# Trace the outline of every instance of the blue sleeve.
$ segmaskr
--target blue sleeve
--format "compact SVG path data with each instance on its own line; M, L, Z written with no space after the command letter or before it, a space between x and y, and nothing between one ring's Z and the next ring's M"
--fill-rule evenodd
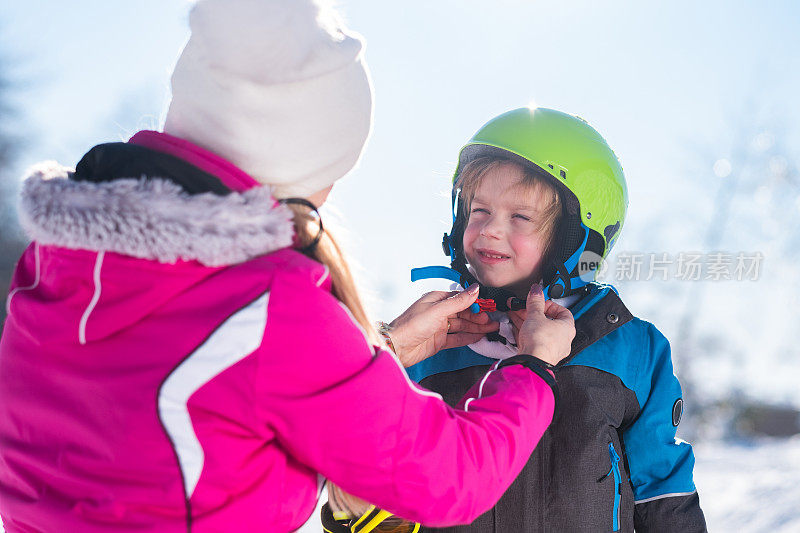
M693 479L694 456L691 446L686 442L676 438L676 432L682 410L681 386L673 372L669 342L652 324L647 324L642 342L639 367L636 380L636 393L641 409L638 418L624 431L623 435L639 522L636 530L655 530L652 526L661 523L657 530L684 531L705 531L705 522L699 504ZM665 519L670 525L665 530Z

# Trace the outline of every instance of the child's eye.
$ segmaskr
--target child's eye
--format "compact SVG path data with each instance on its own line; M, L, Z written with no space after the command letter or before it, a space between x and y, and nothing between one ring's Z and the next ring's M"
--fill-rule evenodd
M524 221L530 221L531 219L530 217L523 215L519 214L515 214L514 213L513 218L520 219Z
M480 213L488 213L488 210L483 208L472 208L470 212L471 214Z

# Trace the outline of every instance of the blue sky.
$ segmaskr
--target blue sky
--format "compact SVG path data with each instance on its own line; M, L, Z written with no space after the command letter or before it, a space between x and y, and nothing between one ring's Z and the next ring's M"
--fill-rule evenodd
M533 102L582 115L604 135L623 162L630 189L629 218L617 248L663 249L673 243L646 241L653 215L666 213L694 248L707 218L704 194L713 194L719 180L709 168L715 157L728 157L734 130L753 117L774 117L790 126L798 123L800 84L800 5L793 1L731 2L536 1L502 0L491 2L463 0L387 2L344 0L338 2L351 27L364 35L376 93L375 129L361 166L336 187L325 217L334 218L341 211L350 249L363 268L363 278L376 296L375 314L387 318L417 294L407 281L409 267L444 262L438 243L447 227L449 180L459 148L481 124L500 112ZM30 141L19 168L45 158L72 164L93 144L126 138L137 129L156 126L168 98L168 74L188 33L185 19L190 3L178 0L1 2L0 47L15 64L13 74L25 84L17 97L23 112L22 130Z

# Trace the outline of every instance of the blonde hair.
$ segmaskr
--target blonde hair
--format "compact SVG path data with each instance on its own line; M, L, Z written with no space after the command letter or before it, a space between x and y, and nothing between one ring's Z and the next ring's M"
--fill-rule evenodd
M459 174L455 184L456 188L460 189L462 214L468 221L472 201L482 181L489 172L506 165L511 165L519 169L522 174L522 178L519 184L535 195L536 199L542 203L539 233L544 239L546 258L550 259L554 250L558 226L562 213L562 201L556 188L549 180L534 170L507 159L486 156L477 158L466 164Z
M383 346L382 340L369 318L345 256L327 227L317 244L302 253L324 265L328 268L332 284L332 293L350 312L357 323L361 326L371 343L375 345ZM319 230L319 221L308 212L308 208L297 204L288 204L294 215L294 221L297 243L301 249L306 247L313 242Z
M332 293L350 312L357 323L361 326L370 342L375 345L384 346L382 339L369 319L348 263L341 249L327 227L317 244L303 251L304 254L324 265L328 268L332 283ZM320 228L319 220L310 214L307 207L290 202L289 206L294 214L294 221L297 243L302 250L314 241ZM352 516L360 516L369 508L369 504L345 492L337 486L328 482L329 503L334 511L347 513Z

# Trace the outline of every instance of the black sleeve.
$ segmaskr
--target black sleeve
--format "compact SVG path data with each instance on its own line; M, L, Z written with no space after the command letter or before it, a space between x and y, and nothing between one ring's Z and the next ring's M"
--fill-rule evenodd
M643 533L706 533L707 529L703 512L700 506L698 492L686 495L669 496L635 504L634 521L635 531Z

